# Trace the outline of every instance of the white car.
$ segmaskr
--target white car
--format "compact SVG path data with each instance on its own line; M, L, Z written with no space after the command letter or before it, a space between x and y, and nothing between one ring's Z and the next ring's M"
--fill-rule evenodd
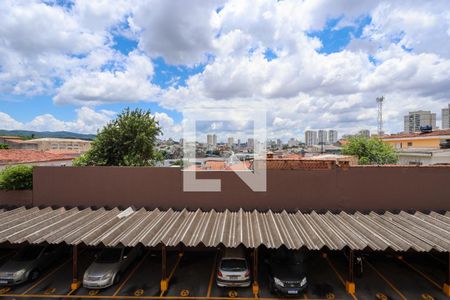
M245 253L245 249L241 248L227 248L224 250L218 265L216 280L217 285L221 287L246 287L250 286L251 282L250 274L250 270Z
M118 283L121 279L121 276L132 263L135 260L142 254L142 248L140 247L126 248L122 247L120 248L107 248L101 251L94 261L85 272L83 278L83 287L91 289L99 289L108 287Z

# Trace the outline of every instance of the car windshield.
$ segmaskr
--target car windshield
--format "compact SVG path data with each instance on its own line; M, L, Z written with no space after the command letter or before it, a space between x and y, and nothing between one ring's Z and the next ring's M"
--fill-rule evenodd
M223 259L221 263L221 269L224 271L242 271L247 269L247 265L245 260L243 259Z
M287 264L302 264L304 261L304 255L301 253L296 253L278 252L273 256L273 260L278 263Z
M113 248L111 249L106 249L102 251L96 260L97 263L114 263L119 261L121 257L121 255L122 249L118 248Z
M36 259L44 248L43 246L37 246L33 245L31 246L27 246L24 248L23 248L14 256L13 260L18 261L28 261Z

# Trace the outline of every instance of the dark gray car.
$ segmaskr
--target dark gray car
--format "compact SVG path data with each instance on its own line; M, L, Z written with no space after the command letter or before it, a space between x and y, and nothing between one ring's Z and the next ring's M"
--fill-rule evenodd
M28 245L20 250L17 254L3 264L0 268L0 285L15 285L31 280L36 280L44 270L61 258L64 254L64 249L62 246L50 245Z

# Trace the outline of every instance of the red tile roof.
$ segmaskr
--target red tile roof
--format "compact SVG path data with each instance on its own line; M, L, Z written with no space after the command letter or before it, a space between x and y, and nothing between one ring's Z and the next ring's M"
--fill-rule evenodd
M450 129L445 129L447 130L436 130L431 132L423 133L404 133L394 134L387 136L385 136L381 139L386 139L403 138L407 138L424 137L428 137L439 136L450 135Z
M31 163L51 161L68 160L72 160L79 155L72 153L54 153L42 151L32 150L1 149L0 152L0 164L26 163Z

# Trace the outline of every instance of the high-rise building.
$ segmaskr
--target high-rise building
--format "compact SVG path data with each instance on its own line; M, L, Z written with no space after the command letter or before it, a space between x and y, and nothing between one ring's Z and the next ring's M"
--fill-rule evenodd
M436 115L435 113L431 113L431 111L416 111L412 112L408 112L410 113L404 117L404 132L410 133L419 132L420 132L420 127L423 126L431 126L433 130L436 128Z
M322 144L324 145L328 143L327 135L327 131L325 130L319 130L318 133L318 142L321 146Z
M234 138L232 137L228 137L227 142L228 147L232 148L234 145Z
M316 131L308 130L306 131L305 132L305 142L307 146L317 145L317 133Z
M247 148L254 148L254 139L252 138L248 138L247 143Z
M449 103L448 108L443 108L442 111L442 124L441 128L444 129L450 129L450 105Z
M298 146L298 141L296 139L292 138L290 138L288 142L288 147L293 147Z
M214 134L208 134L207 137L207 145L209 146L216 147L217 145L217 136Z
M363 129L359 131L359 136L366 137L366 138L370 138L371 134L370 130L364 129Z
M282 146L282 140L281 139L277 139L276 146L277 144L277 147L281 148Z
M338 132L335 130L329 130L328 133L328 142L331 144L335 144L338 140Z

